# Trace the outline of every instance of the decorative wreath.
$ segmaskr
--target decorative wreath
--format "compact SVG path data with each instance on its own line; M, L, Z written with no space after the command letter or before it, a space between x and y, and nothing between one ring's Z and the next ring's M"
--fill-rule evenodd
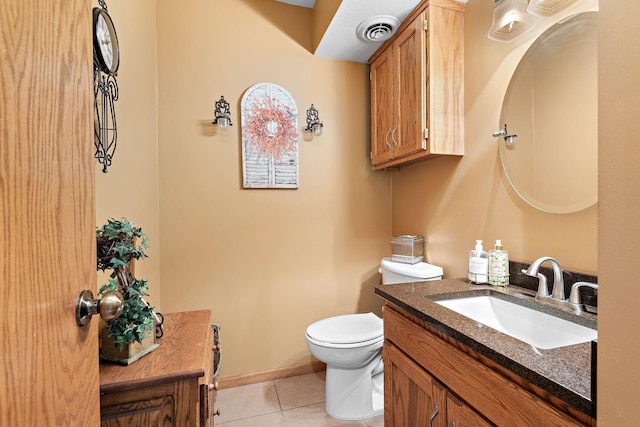
M280 161L283 155L295 149L297 138L297 133L294 123L294 119L295 115L289 107L280 103L277 99L268 96L260 100L257 100L248 111L246 123L243 130L249 149L254 149L258 151L258 158L264 155L265 157L272 156L275 161Z

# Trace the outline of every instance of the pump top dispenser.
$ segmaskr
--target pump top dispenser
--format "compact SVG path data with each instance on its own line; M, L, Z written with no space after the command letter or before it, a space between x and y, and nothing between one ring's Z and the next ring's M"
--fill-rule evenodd
M476 240L475 249L470 251L469 256L469 260L468 279L470 283L479 284L484 284L488 282L489 253L483 250L482 240Z
M495 244L493 249L489 251L489 283L490 285L506 287L509 282L509 270L508 251L504 249L501 240L496 240Z

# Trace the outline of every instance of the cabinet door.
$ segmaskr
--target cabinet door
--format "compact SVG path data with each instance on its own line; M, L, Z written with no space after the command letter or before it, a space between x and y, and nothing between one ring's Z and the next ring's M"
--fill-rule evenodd
M376 61L371 64L371 112L372 116L371 155L373 165L381 164L390 160L393 156L393 148L391 134L394 127L393 90L394 75L392 49L388 49Z
M172 427L176 425L173 414L174 413L173 396L165 396L146 400L141 400L129 402L102 409L101 418L101 427L142 426L149 426Z
M446 390L439 384L425 371L387 340L384 345L385 393L384 424L388 426L419 427L446 427Z
M180 424L176 416L179 411L177 407L178 401L176 394L176 383L167 383L146 387L120 390L101 394L101 427L136 426L152 426L171 427Z
M490 427L494 425L487 421L471 408L451 394L447 394L447 423L448 427Z
M394 45L394 61L396 68L395 84L397 88L394 107L398 110L397 129L392 134L392 139L396 146L394 150L394 157L400 157L426 150L426 141L425 136L427 103L426 96L426 45L425 12L422 12L398 37Z

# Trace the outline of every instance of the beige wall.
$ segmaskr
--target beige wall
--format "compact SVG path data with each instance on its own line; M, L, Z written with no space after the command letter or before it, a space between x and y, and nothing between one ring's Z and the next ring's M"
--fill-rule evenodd
M96 180L96 223L99 227L109 218L125 217L138 226L149 236L150 248L147 252L149 258L136 264L136 277L149 279L149 302L157 308L160 304L160 236L157 141L157 69L156 46L156 0L109 0L107 6L115 26L121 48L121 60L117 78L119 90L119 98L115 105L118 133L117 146L111 167L106 174L102 172L102 166L96 162L95 170ZM106 283L106 278L99 274L98 279L99 285Z
M599 223L599 281L600 285L598 375L598 426L625 426L637 423L637 404L640 393L640 370L637 363L640 347L638 338L640 287L632 278L637 269L640 256L640 227L638 223L640 204L640 169L637 164L640 157L636 124L640 113L640 60L638 42L640 35L637 18L640 14L640 3L621 0L601 1L599 32L599 186L600 192Z
M510 76L525 48L492 43L484 37L490 24L492 1L470 0L465 15L466 155L459 159L439 159L392 172L371 173L368 163L368 86L366 66L316 58L308 54L307 12L258 0L199 1L181 5L158 1L159 60L156 65L156 1L110 0L109 4L124 51L119 78L122 99L117 104L121 138L112 169L104 176L96 165L97 222L124 215L143 227L151 239L150 259L139 265L139 272L151 279L156 299L162 290L162 311L212 308L223 329L225 348L224 377L308 361L303 335L306 325L320 316L376 308L380 303L371 293L378 258L388 253L388 238L393 234L412 232L426 234L429 260L443 266L448 276L465 275L467 253L476 238L504 240L513 258L527 261L545 253L558 257L566 268L598 273L601 286L598 425L623 426L635 419L635 405L640 392L635 304L640 288L627 276L636 269L640 237L637 222L640 192L632 191L640 180L636 159L640 156L633 124L640 113L637 51L639 3L622 0L602 1L600 19L600 97L599 120L600 156L600 207L569 215L551 215L535 211L519 199L507 185L491 133L497 129L501 103ZM281 84L297 98L301 124L304 111L313 101L326 124L325 135L311 142L300 141L301 189L293 191L241 190L238 103L245 88L263 80ZM230 132L214 135L209 124L214 104L221 94L232 102L235 127ZM158 188L162 196L162 289L160 283L160 223ZM160 133L161 175L158 181L157 129ZM156 95L160 101L160 125L156 125ZM393 222L391 218L390 176L393 180ZM222 53L218 54L215 40L220 40Z
M309 362L310 358L305 341L305 329L311 322L331 315L380 310L381 301L373 293L380 258L388 253L391 230L390 176L372 172L369 163L369 85L367 65L314 57L310 52L312 11L274 1L256 0L192 1L186 2L158 1L157 6L158 20L159 122L162 307L165 312L212 308L215 321L222 325L224 352L223 378ZM247 89L259 82L273 82L286 88L297 102L300 130L304 126L306 110L313 102L325 124L323 135L309 142L299 138L300 189L294 190L242 190L239 102ZM222 95L231 103L233 127L224 133L211 124L215 103Z
M393 173L393 234L411 233L425 235L428 260L443 267L447 277L465 276L468 265L468 253L473 247L476 239L484 240L486 249L492 247L496 239L501 239L512 260L529 262L543 255L553 256L559 260L564 268L589 273L597 273L597 206L574 214L558 215L537 211L521 200L509 184L502 170L496 139L491 134L500 128L499 124L502 101L510 79L520 59L532 41L508 44L498 43L485 37L491 25L493 2L486 0L473 0L468 2L465 13L465 155L460 158L440 158L402 168Z

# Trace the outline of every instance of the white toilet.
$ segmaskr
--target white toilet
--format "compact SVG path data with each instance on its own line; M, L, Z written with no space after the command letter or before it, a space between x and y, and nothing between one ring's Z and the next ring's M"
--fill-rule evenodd
M326 371L326 386L325 405L327 413L333 417L346 420L357 420L373 417L384 412L382 348L384 337L382 319L372 313L341 315L320 320L309 326L306 331L306 341L311 354L327 364ZM423 262L412 265L394 262L389 258L383 258L381 262L382 284L414 282L442 279L443 269Z

